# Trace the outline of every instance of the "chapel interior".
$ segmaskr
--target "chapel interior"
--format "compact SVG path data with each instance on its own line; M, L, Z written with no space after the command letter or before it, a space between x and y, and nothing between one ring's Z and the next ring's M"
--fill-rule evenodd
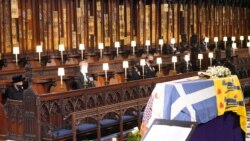
M146 140L145 136L152 129L149 123L155 113L165 107L158 118L170 120L167 115L174 113L175 99L184 98L179 89L180 84L188 96L188 91L202 91L211 82L211 87L216 88L212 103L208 102L197 107L198 102L191 98L190 104L181 108L179 115L188 111L184 119L189 119L198 125L189 140L193 141L200 140L226 141L243 140L248 140L247 123L249 109L250 82L250 0L244 0L0 0L0 140L35 141L85 141L89 140L108 141L135 141ZM199 123L199 112L209 111L201 108L211 105L215 107L215 110L211 110L216 116L204 117L207 122ZM228 71L215 77L210 76L209 71L218 67ZM224 93L224 83L234 95L228 99L227 92ZM206 138L205 128L211 132ZM222 102L218 102L221 95L225 96ZM222 130L221 136L217 137L220 132L214 129ZM192 113L196 115L196 120L192 119ZM202 94L210 99L212 95ZM171 100L170 109L166 106ZM216 133L212 136L212 128ZM220 114L220 108L225 110ZM234 122L228 121L231 117ZM227 138L224 133L231 136ZM162 101L157 104L157 100ZM178 121L181 116L177 116ZM224 128L228 129L227 133Z

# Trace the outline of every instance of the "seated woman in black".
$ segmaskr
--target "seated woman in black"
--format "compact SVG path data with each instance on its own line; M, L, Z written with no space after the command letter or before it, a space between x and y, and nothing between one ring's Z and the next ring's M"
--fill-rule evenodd
M25 78L22 77L22 75L19 75L12 77L13 82L12 82L13 84L9 87L6 89L5 94L7 98L15 100L22 100L23 98L23 82Z

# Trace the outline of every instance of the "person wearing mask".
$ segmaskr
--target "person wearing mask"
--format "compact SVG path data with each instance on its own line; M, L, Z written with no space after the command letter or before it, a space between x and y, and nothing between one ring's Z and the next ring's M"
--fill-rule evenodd
M138 80L142 78L141 73L137 65L136 64L136 63L133 59L130 63L130 65L128 69L128 81Z
M201 53L206 52L207 48L206 47L205 37L201 42L198 49L199 53ZM208 48L208 45L207 46Z
M151 55L150 55L146 57L146 64L144 70L145 68L145 71L144 76L145 74L144 78L149 78L156 77L156 72L154 66L152 66L154 62L154 57Z
M24 88L23 87L23 81L26 79L21 75L16 75L18 76L13 76L12 78L12 82L13 84L9 87L6 89L5 94L8 99L17 100L22 100L23 98L23 92Z

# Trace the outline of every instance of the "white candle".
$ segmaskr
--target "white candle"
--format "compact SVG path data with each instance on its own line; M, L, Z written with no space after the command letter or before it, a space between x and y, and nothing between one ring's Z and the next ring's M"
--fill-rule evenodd
M250 55L250 42L247 42L247 45L249 53Z
M157 63L159 68L159 72L161 70L162 58L158 57L156 60Z
M145 44L146 46L150 46L150 40L146 40Z
M186 62L190 61L190 55L185 55L184 58Z
M128 61L123 61L123 68L128 68Z
M58 76L60 76L61 88L63 87L63 76L65 75L65 71L64 68L58 68Z
M37 45L36 48L36 52L38 53L39 57L39 63L41 63L41 52L43 52L42 47L41 45Z
M100 49L100 58L102 58L102 51L104 48L104 44L103 43L99 43L98 46L99 51Z
M133 49L133 55L135 55L135 53L136 41L132 40L134 41L131 41L131 46Z
M206 50L208 50L207 45L209 41L209 38L207 37L206 36L204 42L205 40L205 44Z
M223 38L224 43L225 42L227 42L227 37L225 35Z
M79 49L81 52L81 57L83 61L83 51L85 48L84 44L79 44Z
M190 55L185 55L184 58L186 62L187 66L187 72L189 70L189 66L188 63L190 60Z
M18 66L18 54L20 53L19 48L20 47L13 47L13 54L15 54L16 62L16 66Z
M208 56L210 59L210 66L212 66L213 53L211 52L209 52Z
M59 46L59 50L61 53L61 59L63 65L63 51L65 51L65 49L64 44L60 44Z
M218 37L214 37L214 42L218 42Z
M198 54L199 63L200 69L201 71L201 62L203 58L203 54Z
M225 49L226 47L227 37L225 35L223 38L224 44Z
M170 42L171 44L175 44L176 42L175 38L172 38Z
M240 40L243 41L244 40L244 36L240 36Z
M149 54L149 52L150 40L146 40L146 43L145 43L147 50L147 54Z
M232 36L231 39L234 43L236 39L235 36Z
M215 47L216 49L217 47L218 37L214 37Z
M237 49L237 45L238 44L234 43L232 45L233 52L233 56L235 56L235 50Z
M208 43L209 42L209 38L207 37L205 37L205 42Z
M141 59L140 62L141 67L142 65L142 69L143 79L144 77L144 67L146 64L145 59Z
M248 36L248 40L250 41L250 36Z
M103 63L103 69L105 72L105 77L106 83L108 81L107 72L109 69L109 64L107 63Z
M119 54L120 42L116 41L118 42L115 42L115 47L117 50L117 56L119 56Z
M163 39L159 39L159 42L161 54L162 54L162 48L164 43Z
M125 80L127 80L127 71L128 65L129 67L128 61L123 61L123 67L125 71Z
M177 56L172 56L172 61L174 66L174 70L176 70L175 64L177 61Z

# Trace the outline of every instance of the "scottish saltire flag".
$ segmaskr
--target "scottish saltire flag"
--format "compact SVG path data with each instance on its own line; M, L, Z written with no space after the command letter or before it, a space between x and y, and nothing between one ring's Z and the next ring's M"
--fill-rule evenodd
M152 123L156 118L164 119L168 119L190 121L195 121L199 123L204 123L211 120L227 111L232 111L240 115L241 126L244 131L246 131L246 114L241 90L239 81L236 75L231 77L211 80L202 80L190 78L170 82L160 83L156 85L152 93L145 110L143 118L142 130L146 130Z

